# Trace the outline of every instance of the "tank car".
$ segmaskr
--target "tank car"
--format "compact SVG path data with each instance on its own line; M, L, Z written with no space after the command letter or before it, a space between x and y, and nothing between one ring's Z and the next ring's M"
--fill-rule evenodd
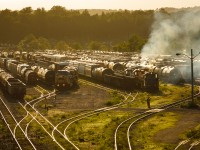
M20 60L21 56L21 55L20 51L15 51L13 55L16 60Z
M4 89L10 96L15 97L23 97L26 93L26 85L24 83L17 79L13 77L13 76L1 69L0 70L0 82L2 85Z
M79 63L77 69L77 70L80 76L81 75L87 77L93 78L92 77L92 71L96 68L100 67L100 65L88 63Z
M30 60L31 62L31 53L26 52L22 52L22 59L29 62Z
M92 70L92 74L93 78L97 79L95 80L103 81L104 79L104 75L108 74L106 75L112 75L113 73L113 71L111 69L103 67L97 67L99 68L95 68Z
M120 71L124 70L124 68L122 64L114 62L109 62L108 64L108 68L109 68L114 71Z
M37 75L31 68L28 64L19 64L17 67L17 72L21 79L22 78L26 83L27 84L28 84L32 85L37 83Z
M104 61L104 65L105 67L110 69L114 71L120 71L124 70L124 68L123 64L119 63L113 62Z
M148 65L144 67L146 68L144 69L146 69L151 72L158 74L159 79L163 80L163 81L175 84L179 83L183 81L183 77L180 71L177 67L169 66L165 66L160 68L152 65Z
M162 72L161 70L161 74L160 77L161 75L163 79L171 83L179 83L181 81L182 77L181 73L177 68L173 67L168 67L166 66L161 68Z
M56 71L57 70L61 70L65 67L69 65L69 62L54 62L54 63L48 66L48 69ZM76 70L77 70L77 69L76 68Z
M37 75L40 80L50 85L53 85L55 81L55 71L50 70L43 68L39 68L37 71Z
M28 64L22 64L18 62L13 60L9 60L8 62L7 60L7 69L13 76L18 78L22 80L27 84L35 84L37 80L37 76L35 72L33 72L33 71Z

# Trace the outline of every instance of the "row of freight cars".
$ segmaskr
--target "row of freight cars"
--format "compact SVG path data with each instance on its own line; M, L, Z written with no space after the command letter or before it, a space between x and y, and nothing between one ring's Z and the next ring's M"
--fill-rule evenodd
M118 88L125 89L142 89L156 91L159 89L159 82L157 74L145 71L144 69L135 69L131 71L135 73L133 73L129 76L123 73L119 73L124 71L124 68L122 64L118 63L105 61L106 62L90 62L83 60L70 60L63 62L55 62L52 60L56 59L60 56L56 55L41 55L37 57L29 56L32 60L34 57L34 62L36 63L40 66L54 70L62 69L67 66L72 66L76 68L78 72L79 75L94 79L98 81L100 81L106 84L111 85ZM46 58L45 60L44 57L45 56L45 57L50 56L51 60L49 62Z
M127 75L122 72L116 72L109 68L106 68L102 66L99 64L90 63L74 61L72 61L68 64L77 68L79 75L96 80L112 86L114 86L118 88L127 90L136 89L140 89L150 91L158 91L159 89L159 80L157 74L150 72L148 72L142 69L135 69L130 71L132 71L131 75Z
M72 68L67 67L62 70L51 70L38 66L31 66L27 64L19 62L19 61L7 58L0 58L0 67L6 70L11 73L14 77L16 77L20 79L27 84L28 84L32 85L37 83L37 81L41 81L44 82L49 85L55 85L55 88L59 89L66 89L76 85L77 84L78 76L77 71Z
M129 75L122 73L124 69L123 65L119 63L110 62L104 61L106 62L99 62L91 63L84 60L81 60L77 61L69 61L64 65L65 69L63 68L59 68L61 70L66 69L66 67L70 68L72 66L76 68L78 72L79 75L88 77L104 83L110 85L123 89L142 89L156 91L159 89L159 82L157 74L150 72L148 72L143 69L137 69L131 70L131 75ZM33 72L36 72L38 77L44 81L50 83L53 81L54 76L53 74L55 70L46 69L43 68L46 67L44 68L49 68L49 66L53 64L56 65L56 63L52 61L54 57L57 59L57 55L51 55L51 60L44 60L45 56L46 57L50 55L34 55L27 54L23 55L24 59L31 60L37 63L38 65L31 68ZM55 82L61 81L59 82L64 82L64 80L60 77L59 76ZM57 73L58 71L57 67L53 67L55 68ZM65 85L65 83L61 84L57 84L60 85ZM43 67L39 67L39 66L43 66ZM59 62L58 65L56 66L59 66ZM56 83L54 84L57 85Z
M36 54L35 57L34 57L30 55L25 55L30 57L29 58L30 60L34 59L34 63L35 62L40 66L57 70L59 69L63 69L63 67L68 66L72 66L76 68L78 72L79 75L94 79L96 80L115 87L127 90L128 89L143 89L147 90L156 91L159 89L159 82L157 74L155 73L148 72L143 69L136 69L132 70L133 73L129 76L123 73L119 73L124 71L124 66L120 63L104 61L105 62L91 62L83 60L70 60L63 62L55 62L52 60L59 60L59 56L60 55L41 55L36 57ZM50 60L44 59L45 57L50 58L52 59ZM60 56L62 59L63 57Z
M38 59L34 61L40 66L42 66L46 68L51 68L51 70L57 70L61 69L68 67L72 67L76 68L77 71L80 76L82 76L96 80L104 83L118 88L127 90L132 89L142 89L150 91L157 91L159 88L159 80L157 74L155 73L148 72L143 69L137 69L131 70L132 73L128 75L124 73L120 73L123 72L123 65L119 63L109 62L104 63L100 62L96 62L94 63L81 60L75 61L77 60L73 60L64 62L55 62L39 59Z

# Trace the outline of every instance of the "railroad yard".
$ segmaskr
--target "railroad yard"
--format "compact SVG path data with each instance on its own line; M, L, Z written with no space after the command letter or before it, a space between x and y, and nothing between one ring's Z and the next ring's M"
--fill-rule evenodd
M88 58L80 58L76 60L66 61L61 61L64 57L70 55L58 55L42 53L32 55L24 52L24 55L16 55L11 58L2 55L0 64L3 69L0 73L1 77L1 103L0 108L1 112L0 128L1 132L0 141L0 149L64 149L68 150L75 149L120 149L195 149L200 149L199 132L200 109L196 106L200 105L199 98L199 86L196 80L194 90L195 108L190 107L191 97L191 85L187 83L188 78L182 74L178 67L166 66L169 62L164 59L155 65L139 63L135 60L130 61L123 65L115 61L107 61L105 62L94 60L95 56ZM13 78L23 81L26 86L26 93L22 92L18 90L17 95L15 93L18 86L15 86ZM114 54L118 56L126 58L124 54ZM22 56L29 56L29 62ZM108 68L101 66L106 63ZM160 67L163 62L165 67ZM123 72L124 66L127 69ZM172 62L177 65L177 61ZM45 65L50 67L45 69ZM179 63L178 66L184 66Z

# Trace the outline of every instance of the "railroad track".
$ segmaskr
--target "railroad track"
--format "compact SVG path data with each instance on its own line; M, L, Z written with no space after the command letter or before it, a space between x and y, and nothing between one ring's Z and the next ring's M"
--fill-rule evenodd
M33 104L33 106L39 102L45 99L46 95L44 95L44 91L48 93L46 90L41 87L37 85L37 86L34 87L35 90L41 93L41 96L30 101L25 104L24 107L26 108L28 104ZM15 127L14 130L14 135L15 135L17 127L23 122L27 121L30 116L26 110L26 114L19 122ZM31 123L26 123L29 124ZM26 133L27 135L27 132Z
M48 131L52 129L48 127L44 124L45 123L51 124L53 127L52 123L50 123L45 116L38 111L35 107L35 105L44 100L45 100L50 97L55 96L55 91L51 92L49 92L41 87L39 86L35 87L35 89L42 94L41 95L39 98L34 99L30 101L29 102L25 101L25 105L21 104L23 103L18 102L22 108L26 111L27 115L24 117L29 116L30 116L33 118L26 124L25 133L27 136L28 138L28 129L31 123L31 122L36 121L37 123L44 131L55 143L59 148L64 150L65 149L55 138L55 137L50 134L52 132ZM45 122L43 123L41 122Z
M97 114L111 110L118 108L123 105L125 105L131 101L128 101L128 98L131 97L132 97L131 103L134 100L138 94L137 92L135 95L136 96L132 96L131 92L130 94L126 95L122 95L124 96L124 100L121 102L115 105L109 107L105 107L94 110L89 112L83 113L78 115L64 120L56 125L56 127L52 132L53 135L55 131L55 129L56 129L62 124L67 122L70 121L71 121L65 128L63 132L65 136L65 140L66 138L67 140L75 149L79 150L78 146L75 145L70 139L67 135L66 133L68 128L74 123L78 121L82 120L86 118L94 115Z
M40 113L38 109L34 108L36 107L34 106L43 100L44 100L44 96L46 98L53 96L55 96L55 91L51 92L51 93L46 91L45 95L42 91L44 91L44 89L42 90L37 90L41 92L41 99L33 100L29 102L26 102L26 100L24 106L23 104L19 102L20 106L21 105L28 115L30 115L32 118L29 123L28 122L25 130L25 134L26 132L27 134L30 123L34 120L41 126L46 133L57 145L60 149L64 149L63 150L68 148L69 147L62 143L66 143L67 142L63 142L63 139L65 141L67 140L63 133L58 130L53 124L53 123L50 122L44 115ZM60 136L58 137L62 137L62 138L62 142L57 140L54 132L56 132ZM35 115L32 115L33 111ZM48 127L48 128L46 127L47 125Z
M117 142L117 135L119 131L120 127L121 129L124 124L125 127L123 128L126 128L126 132L123 129L122 133L126 133L127 140L127 146L120 147L119 149L125 149L123 148L127 149L132 150L130 139L130 130L133 125L142 120L150 116L165 110L179 105L187 101L190 101L191 97L187 97L189 98L185 98L172 103L161 106L157 108L155 108L152 110L146 111L141 113L134 116L132 116L120 123L117 127L114 134L114 149L117 150L119 146L117 146L121 144ZM200 93L197 94L193 96L197 96L200 95ZM194 146L196 144L195 142ZM129 124L128 126L126 125Z
M184 140L180 142L179 143L175 148L174 150L182 149L181 148L181 146L188 144L186 145L190 145L188 149L188 150L192 150L192 148L200 144L200 140L195 139L197 140L192 140L192 138L191 138Z
M31 141L29 137L28 138L21 126L17 120L15 115L13 114L8 105L8 103L7 105L1 97L0 99L0 109L1 109L0 113L3 119L11 134L19 149L34 149L36 150L36 148L32 141ZM21 132L18 132L17 136L14 132L14 129L17 124L18 126L19 127Z
M82 79L79 78L79 82L82 83L87 84L100 89L107 91L111 91L112 92L116 91L121 93L125 93L125 91L120 90L107 87L104 86L100 84L95 83Z

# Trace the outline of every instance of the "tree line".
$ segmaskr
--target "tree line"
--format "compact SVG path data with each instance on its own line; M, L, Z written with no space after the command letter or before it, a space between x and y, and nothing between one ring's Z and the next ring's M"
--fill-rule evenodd
M120 51L138 51L142 46L148 38L154 18L154 11L152 10L144 11L140 10L132 11L127 10L123 10L112 12L103 12L99 14L90 15L88 10L81 11L77 10L68 10L64 7L60 6L53 6L50 10L46 10L43 8L39 8L34 10L30 7L23 8L22 10L16 11L12 11L8 9L2 10L0 12L0 43L4 43L15 44L18 48L23 49L29 48L33 46L35 50L38 48L42 49L47 47L50 48L60 47L61 48L84 49L88 48L95 49L112 49Z

